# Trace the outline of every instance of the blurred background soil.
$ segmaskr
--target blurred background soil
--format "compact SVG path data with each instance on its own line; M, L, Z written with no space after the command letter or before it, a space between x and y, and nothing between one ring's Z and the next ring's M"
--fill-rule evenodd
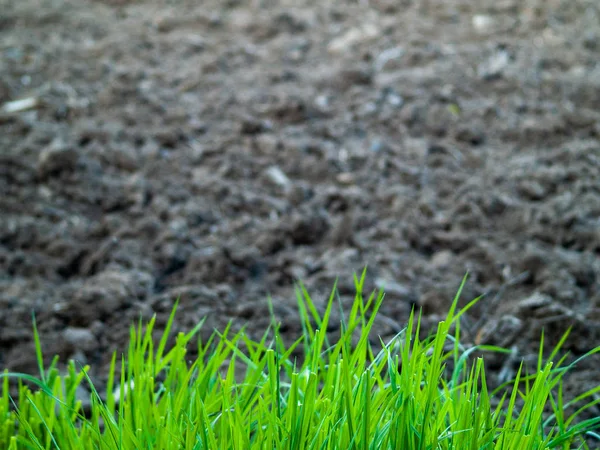
M442 319L466 271L471 274L462 300L485 296L464 321L464 342L513 347L513 358L490 356L486 365L498 382L524 358L532 362L543 328L551 345L570 325L574 328L565 348L577 357L600 343L600 4L595 0L505 0L235 1L166 1L0 0L0 368L36 373L30 318L35 311L46 354L90 364L100 385L112 351L126 346L131 321L157 314L160 326L180 297L176 330L187 330L207 316L203 336L231 321L258 337L269 324L268 295L286 338L300 335L293 282L301 279L319 306L326 301L337 277L341 302L351 304L354 292L352 274L368 266L367 291L386 286L386 297L376 329L384 340L401 330L413 306L422 307L427 327ZM577 367L565 386L575 394L600 383L597 358Z

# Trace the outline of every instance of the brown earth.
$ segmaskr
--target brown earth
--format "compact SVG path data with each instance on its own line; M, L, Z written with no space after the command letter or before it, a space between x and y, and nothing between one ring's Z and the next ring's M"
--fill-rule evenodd
M163 324L177 296L182 300L176 328L187 329L206 316L205 335L232 320L256 336L269 324L267 295L271 296L287 337L299 334L293 280L301 279L319 304L324 303L337 276L340 299L349 305L353 292L352 274L368 265L368 290L387 285L387 296L376 329L385 340L401 329L413 304L422 307L431 325L444 314L466 270L471 274L463 299L485 294L484 300L465 320L465 341L514 347L513 358L489 358L488 367L495 375L509 375L520 360L534 354L543 327L553 343L569 325L574 329L565 347L577 356L600 344L600 6L596 0L312 1L162 1L4 0L0 2L0 197L0 366L18 371L36 372L30 316L35 311L46 353L90 363L99 383L112 350L126 345L130 321L156 313ZM579 366L566 385L572 393L600 384L597 358ZM35 103L20 107L11 101L32 97Z

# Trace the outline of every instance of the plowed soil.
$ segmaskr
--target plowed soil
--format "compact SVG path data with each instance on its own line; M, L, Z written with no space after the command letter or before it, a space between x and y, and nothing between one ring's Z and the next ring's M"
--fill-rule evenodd
M600 4L595 0L422 0L321 1L305 0L156 1L0 0L0 368L36 373L30 318L34 310L46 353L89 363L99 385L112 351L126 346L131 321L157 314L161 325L180 297L176 330L186 330L206 316L205 335L231 321L258 337L269 323L268 295L287 338L300 333L293 282L301 279L319 306L325 302L337 277L340 300L348 306L354 294L352 274L368 266L367 291L385 286L387 293L376 329L384 340L401 330L413 305L423 308L426 324L435 324L447 310L465 272L471 273L463 298L485 297L464 321L465 343L496 344L514 349L513 357L490 357L488 368L498 381L511 374L521 359L535 356L542 328L551 344L571 325L574 329L564 348L577 357L600 343ZM572 394L600 383L598 360L590 359L566 379Z

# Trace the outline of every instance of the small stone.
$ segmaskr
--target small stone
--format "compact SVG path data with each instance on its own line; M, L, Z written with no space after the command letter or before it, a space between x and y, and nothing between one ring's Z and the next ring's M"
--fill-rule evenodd
M375 287L378 289L383 289L386 295L404 298L411 297L412 293L411 289L402 284L384 279L385 278L377 278L375 281Z
M285 173L277 166L270 166L265 172L266 177L272 184L285 190L285 191L289 190L291 183L289 179Z
M319 109L319 111L324 112L328 112L331 103L330 102L330 97L329 97L325 95L320 95L315 98L314 103L315 107Z
M187 36L186 41L186 42L190 48L196 51L200 51L204 49L206 45L206 41L204 37L203 37L199 35L194 34Z
M391 89L389 92L388 90L386 97L385 97L388 104L396 108L400 108L404 105L404 101L403 97Z
M386 70L393 70L398 69L398 64L405 52L403 47L398 46L398 47L389 48L380 53L375 60L374 69L379 72Z
M42 151L39 156L37 168L40 178L44 179L58 174L65 171L74 171L78 162L79 156L76 150L65 144L58 141L55 141L47 148Z
M478 73L479 77L484 80L489 81L497 79L502 77L510 61L510 57L509 53L505 50L500 50L495 53L485 62L479 66Z
M335 55L343 54L351 50L351 48L357 44L367 42L376 38L380 35L380 29L373 24L368 24L368 23L358 28L352 28L342 35L332 40L327 48L328 52Z
M447 250L443 250L435 253L431 258L430 263L432 267L437 269L442 268L449 266L453 259L454 255L453 251Z
M154 21L154 25L156 28L156 30L162 33L167 33L171 31L180 26L183 22L183 19L167 15L163 15L158 17Z
M533 295L524 299L518 303L518 306L521 311L529 311L550 305L552 302L552 298L546 295L542 294L536 291Z
M345 185L351 185L355 183L355 178L353 174L348 172L346 172L338 174L336 178L339 183Z
M5 113L11 114L29 110L35 108L39 103L37 98L31 97L33 98L27 98L18 100L10 101L4 104L0 110Z
M90 330L86 328L82 328L68 327L63 332L63 339L70 344L75 348L80 349L84 351L90 351L94 349L97 345L97 339Z
M113 396L115 404L118 405L121 400L121 398L125 398L128 394L128 393L134 389L135 385L133 378L127 385L127 382L124 386L123 392L121 392L121 390L120 386L117 386L115 390L113 392Z
M534 180L524 180L519 184L518 188L518 192L526 198L533 201L541 200L545 197L547 193L545 188L538 182Z
M474 15L472 18L472 24L476 31L483 34L489 31L494 24L494 20L491 16L487 15Z
M281 143L277 137L270 133L257 134L254 142L257 149L262 155L271 155L280 148Z

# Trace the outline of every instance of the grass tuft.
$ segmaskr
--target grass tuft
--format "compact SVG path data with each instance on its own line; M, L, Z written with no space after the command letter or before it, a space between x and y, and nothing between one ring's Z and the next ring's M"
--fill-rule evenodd
M204 342L197 338L198 326L188 333L178 333L174 346L167 350L167 341L177 308L175 304L163 335L157 346L152 337L155 319L132 326L128 351L120 357L112 355L106 395L100 396L87 375L88 367L77 368L72 360L65 375L58 374L56 358L48 368L43 368L41 343L34 322L34 335L41 376L3 372L0 402L0 449L219 449L360 450L403 449L411 450L452 449L585 449L598 439L599 417L583 420L580 414L599 403L600 386L564 403L562 377L582 359L565 366L565 357L553 362L569 333L565 335L546 362L541 349L535 374L527 374L522 364L514 380L489 392L483 358L471 357L476 350L506 351L495 347L463 347L460 342L460 319L478 299L459 309L458 301L465 279L447 315L431 336L420 340L421 314L411 313L406 328L389 342L381 342L382 350L375 353L370 342L377 313L383 301L383 291L363 298L364 273L355 279L357 294L347 317L341 324L340 340L330 343L326 332L336 296L333 292L322 315L302 285L297 293L303 336L286 348L275 321L258 342L248 338L244 332L232 333L229 327ZM85 412L75 391L82 382L91 388L91 408ZM185 356L190 345L197 345L198 358L189 362ZM18 399L10 397L9 382L12 378L18 385ZM291 355L300 348L304 356L299 362ZM119 380L115 375L118 363L121 369ZM600 351L599 346L583 357Z

